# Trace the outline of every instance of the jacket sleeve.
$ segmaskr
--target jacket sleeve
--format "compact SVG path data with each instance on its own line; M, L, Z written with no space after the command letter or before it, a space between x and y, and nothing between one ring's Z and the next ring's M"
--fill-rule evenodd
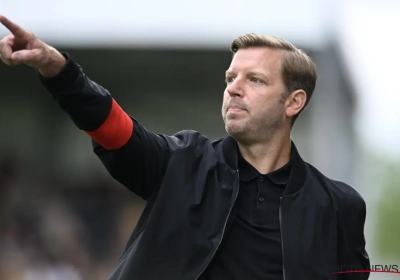
M122 184L146 200L157 188L160 184L174 145L168 144L178 140L173 137L158 135L148 131L124 111L112 97L106 89L89 79L83 72L82 68L72 60L68 54L63 53L67 60L66 64L57 76L50 78L44 78L38 74L44 85L61 108L67 113L78 128L86 132L92 139L94 151L111 175Z
M370 262L368 254L366 250L366 243L364 233L364 229L366 217L366 205L364 200L356 191L347 202L342 214L342 221L339 232L338 249L339 271L343 272L350 271L355 271L357 272L339 274L337 279L344 280L365 280L369 279L370 272L359 272L362 270L370 270Z

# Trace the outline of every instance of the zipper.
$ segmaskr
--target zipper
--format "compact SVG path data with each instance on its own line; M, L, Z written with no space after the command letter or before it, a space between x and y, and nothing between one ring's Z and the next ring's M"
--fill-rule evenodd
M279 214L280 231L281 239L282 255L282 264L283 276L283 280L285 280L285 274L284 257L284 252L283 241L282 226L282 222L281 209L282 197L280 197Z
M224 225L222 232L221 239L220 239L218 244L211 257L208 261L206 265L195 279L196 280L198 279L208 266L213 258L219 247L222 241L226 227L227 223L234 205L236 201L239 191L239 186L240 182L239 175L239 170L236 170L238 179L238 185L237 190L235 194L234 200L231 206L226 219Z

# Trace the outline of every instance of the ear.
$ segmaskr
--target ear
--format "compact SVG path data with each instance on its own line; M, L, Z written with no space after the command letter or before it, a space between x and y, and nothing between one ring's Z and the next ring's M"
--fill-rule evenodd
M291 93L285 100L286 114L287 117L292 117L299 113L305 105L307 98L307 96L304 90L299 89Z

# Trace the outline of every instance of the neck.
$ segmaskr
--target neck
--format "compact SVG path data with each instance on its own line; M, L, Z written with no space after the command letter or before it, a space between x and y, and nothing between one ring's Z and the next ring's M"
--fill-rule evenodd
M278 135L269 139L264 139L261 141L245 144L238 143L239 150L243 158L248 162L262 174L266 174L276 170L280 168L286 164L290 159L291 148L291 144L290 133L283 135Z

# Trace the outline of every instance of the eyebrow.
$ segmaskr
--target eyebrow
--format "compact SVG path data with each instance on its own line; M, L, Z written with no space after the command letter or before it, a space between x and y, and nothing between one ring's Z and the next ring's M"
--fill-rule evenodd
M267 81L269 81L269 78L264 74L260 72L250 71L252 72L247 73L247 75L252 76L260 76Z
M247 76L260 76L266 81L264 82L269 82L270 80L266 75L260 72L255 71L251 71L247 73ZM230 76L235 74L235 71L231 71L229 70L227 71L226 72L226 76Z

